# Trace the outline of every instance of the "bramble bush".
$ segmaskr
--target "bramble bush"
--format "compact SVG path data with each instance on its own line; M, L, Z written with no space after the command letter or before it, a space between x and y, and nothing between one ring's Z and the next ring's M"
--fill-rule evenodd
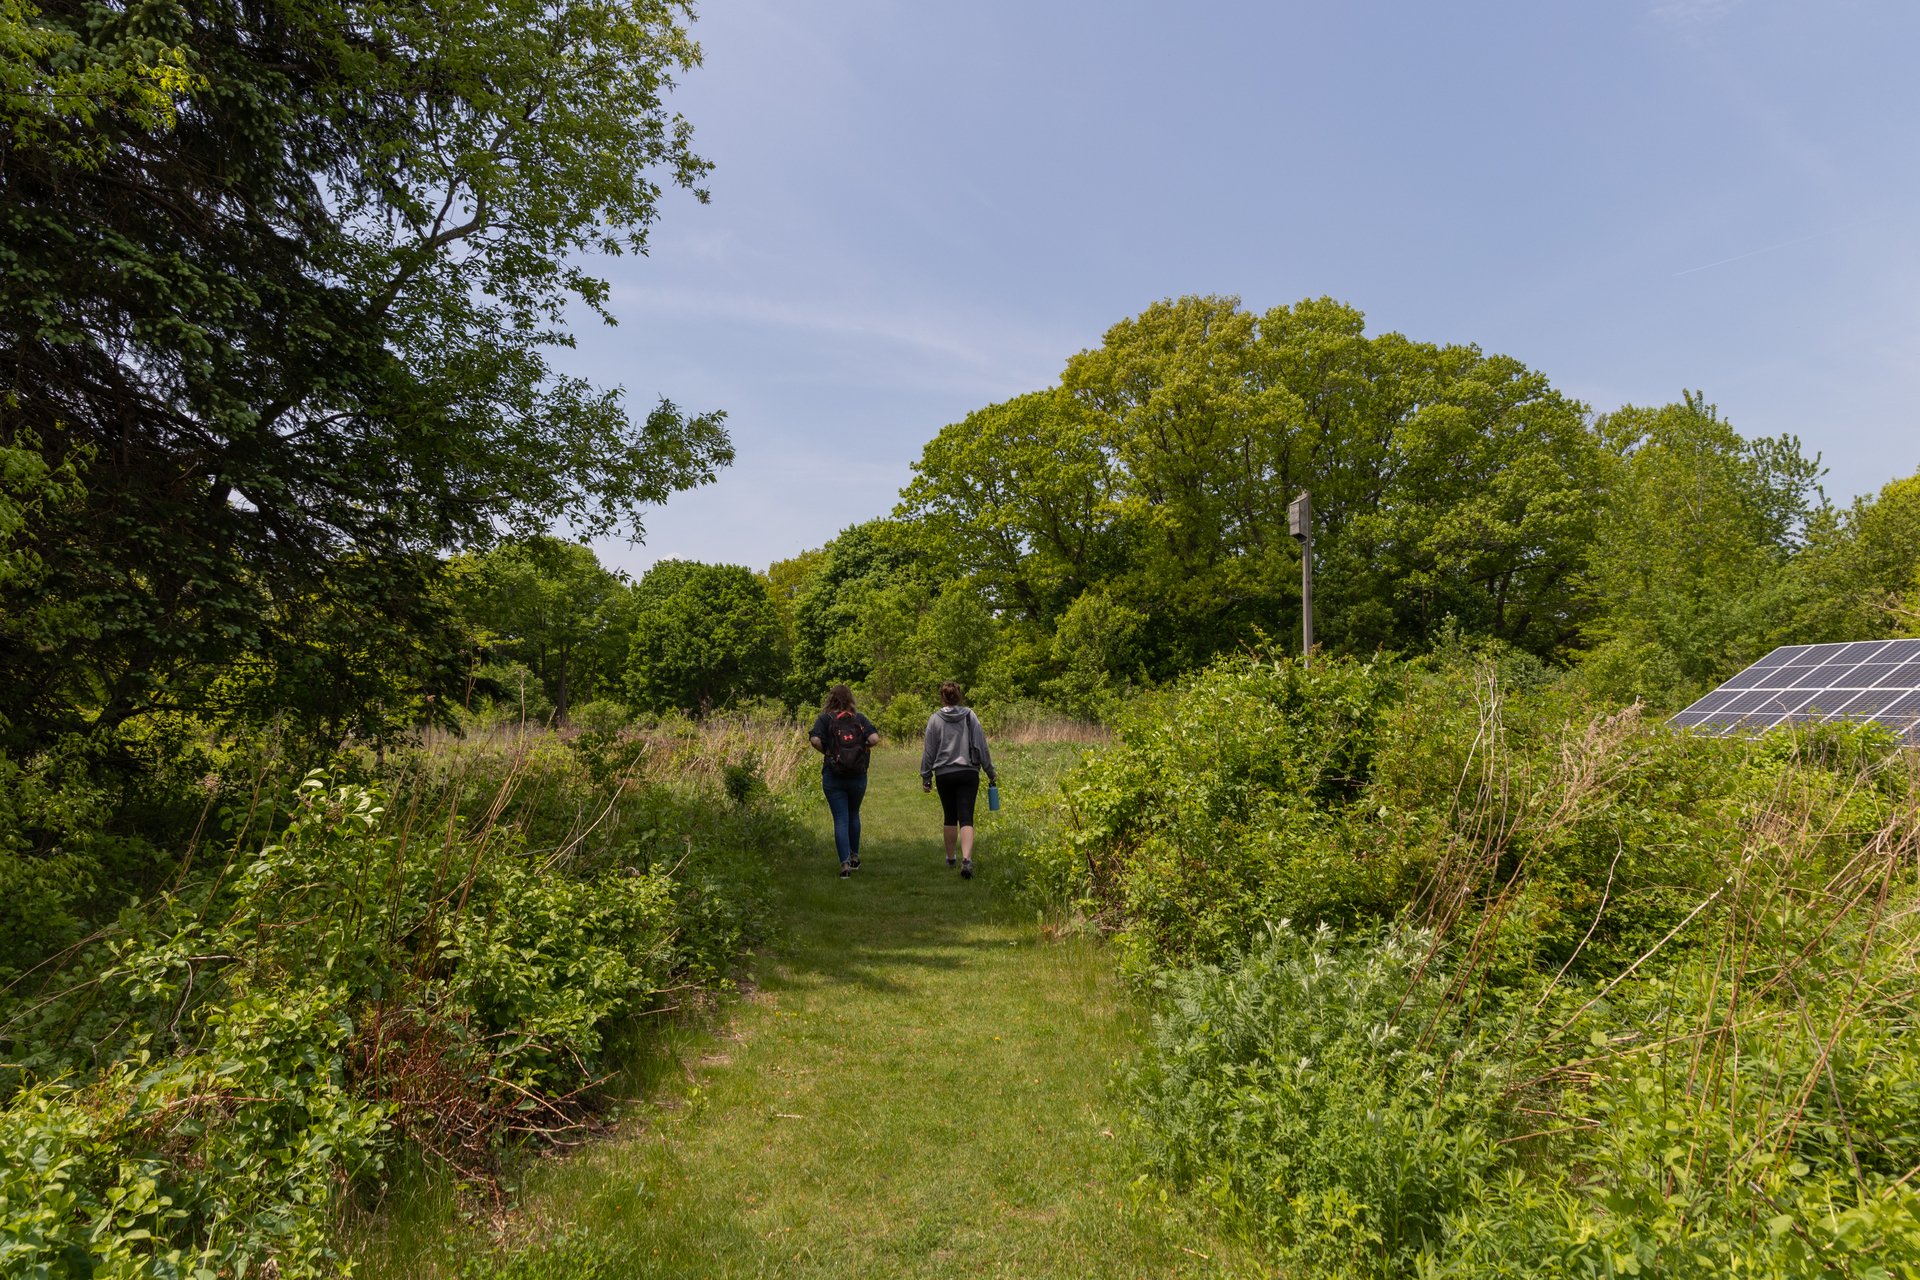
M140 907L29 990L16 983L0 1009L0 1274L165 1277L335 1274L340 1213L357 1188L376 1186L402 1150L422 1151L466 1179L486 1180L510 1145L577 1127L639 1018L712 990L764 927L765 851L791 836L774 806L729 804L715 788L667 787L635 773L598 788L575 753L542 745L515 753L447 749L389 762L389 781L347 781L317 773L300 782L279 833Z

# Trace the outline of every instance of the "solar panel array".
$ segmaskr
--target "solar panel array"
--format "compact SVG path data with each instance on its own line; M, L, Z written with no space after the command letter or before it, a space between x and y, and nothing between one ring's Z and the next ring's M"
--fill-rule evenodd
M1722 733L1763 731L1772 727L1836 720L1872 721L1892 729L1909 745L1920 746L1920 638L1781 647L1673 717L1672 725Z

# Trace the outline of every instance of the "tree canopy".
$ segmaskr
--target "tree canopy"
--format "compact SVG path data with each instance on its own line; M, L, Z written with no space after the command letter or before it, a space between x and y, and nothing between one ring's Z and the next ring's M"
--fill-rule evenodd
M0 663L17 676L0 695L0 714L22 742L191 702L237 654L277 663L302 647L300 601L325 594L331 613L378 612L425 594L386 590L383 565L417 576L414 558L566 520L582 531L638 530L641 508L711 476L732 454L718 414L688 415L667 400L633 418L617 392L555 373L544 353L567 340L562 313L573 300L601 310L607 293L581 255L643 251L669 183L704 199L688 124L664 105L675 75L698 62L681 0L359 4L213 0L51 1L36 12L10 0L0 43L0 397L6 405L0 447L74 481L41 494L36 519L15 531L9 553L42 566L34 587L0 582Z
M632 595L633 629L625 679L631 703L639 710L651 712L678 710L696 716L749 699L778 696L789 659L779 614L762 578L744 567L668 559L653 566L634 587Z

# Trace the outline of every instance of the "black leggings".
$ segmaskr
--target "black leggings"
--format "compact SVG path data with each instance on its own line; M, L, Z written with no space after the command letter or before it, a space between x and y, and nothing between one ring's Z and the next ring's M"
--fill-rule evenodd
M980 774L976 768L935 775L935 783L943 808L943 825L949 827L960 826L969 827L974 825L974 810L979 788Z

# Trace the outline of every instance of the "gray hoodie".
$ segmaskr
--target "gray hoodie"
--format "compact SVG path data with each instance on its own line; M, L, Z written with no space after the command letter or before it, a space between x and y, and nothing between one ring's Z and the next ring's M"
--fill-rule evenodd
M963 706L943 706L930 717L925 730L921 769L923 781L935 775L979 768L984 770L991 782L997 780L982 726L972 710Z

